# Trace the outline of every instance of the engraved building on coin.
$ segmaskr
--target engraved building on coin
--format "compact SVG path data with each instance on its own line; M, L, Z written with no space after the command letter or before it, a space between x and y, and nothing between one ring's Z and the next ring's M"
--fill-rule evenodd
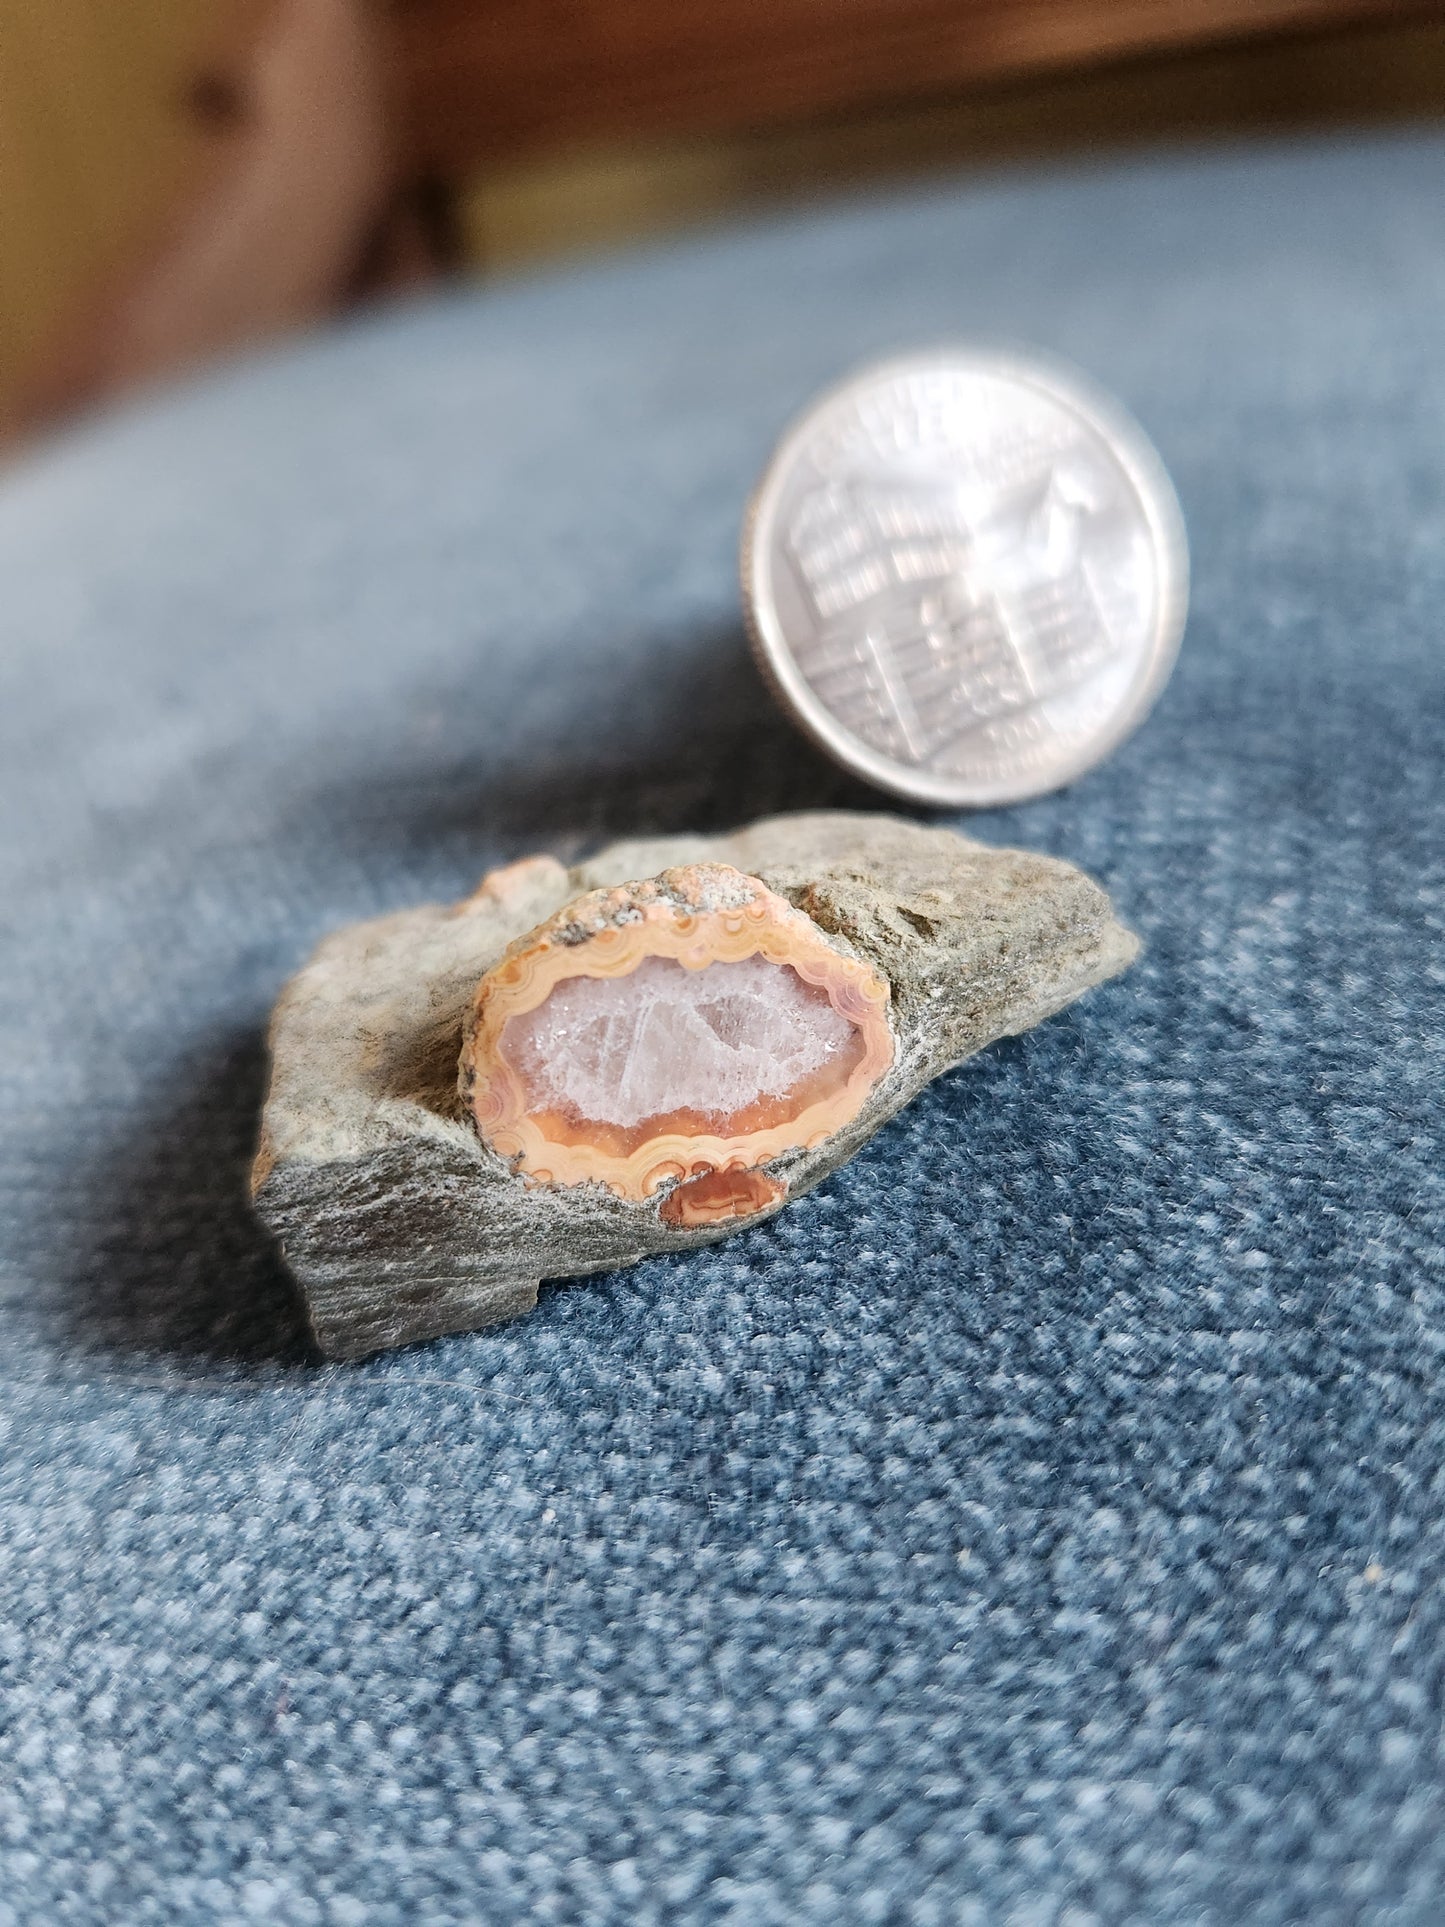
M744 540L744 588L754 640L764 667L787 706L833 756L885 789L931 803L968 805L1005 802L1056 788L1093 765L1138 724L1168 677L1182 626L1187 568L1181 519L1166 475L1141 432L1067 376L1014 359L957 353L869 370L822 399L788 434L758 488Z

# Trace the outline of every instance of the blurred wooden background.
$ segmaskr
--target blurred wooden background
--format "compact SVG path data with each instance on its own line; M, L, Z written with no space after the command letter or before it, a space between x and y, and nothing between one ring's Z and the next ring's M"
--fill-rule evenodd
M72 408L314 319L358 298L458 270L503 273L571 249L602 247L776 199L944 166L1096 153L1140 141L1439 115L1445 107L1445 6L1397 0L767 0L291 0L0 0L0 421L36 427Z

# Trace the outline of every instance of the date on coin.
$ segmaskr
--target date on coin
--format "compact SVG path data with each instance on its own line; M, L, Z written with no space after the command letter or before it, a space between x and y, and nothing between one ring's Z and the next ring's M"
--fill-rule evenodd
M1071 371L1018 354L958 349L917 355L866 369L821 397L786 433L760 481L747 515L742 550L743 593L755 651L777 694L809 733L842 764L891 793L935 805L984 806L1020 800L1061 787L1103 759L1139 724L1168 680L1184 623L1188 568L1183 522L1169 478L1142 430Z

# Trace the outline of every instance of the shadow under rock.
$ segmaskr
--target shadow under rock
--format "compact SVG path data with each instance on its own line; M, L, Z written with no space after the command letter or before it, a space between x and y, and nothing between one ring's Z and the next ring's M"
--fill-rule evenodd
M166 1087L174 1101L168 1109L139 1121L91 1177L89 1235L73 1269L68 1318L72 1335L86 1345L160 1356L172 1365L298 1366L315 1360L298 1295L275 1246L249 1208L248 1178L267 1075L264 1032L255 1029L217 1040L169 1072Z

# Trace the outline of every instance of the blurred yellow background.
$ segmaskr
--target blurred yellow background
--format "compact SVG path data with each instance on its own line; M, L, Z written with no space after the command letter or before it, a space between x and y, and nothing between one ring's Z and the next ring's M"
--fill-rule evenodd
M122 263L196 163L197 134L183 95L190 73L215 16L208 0L4 0L0 76L0 387L15 379L69 305L82 298L95 275Z

